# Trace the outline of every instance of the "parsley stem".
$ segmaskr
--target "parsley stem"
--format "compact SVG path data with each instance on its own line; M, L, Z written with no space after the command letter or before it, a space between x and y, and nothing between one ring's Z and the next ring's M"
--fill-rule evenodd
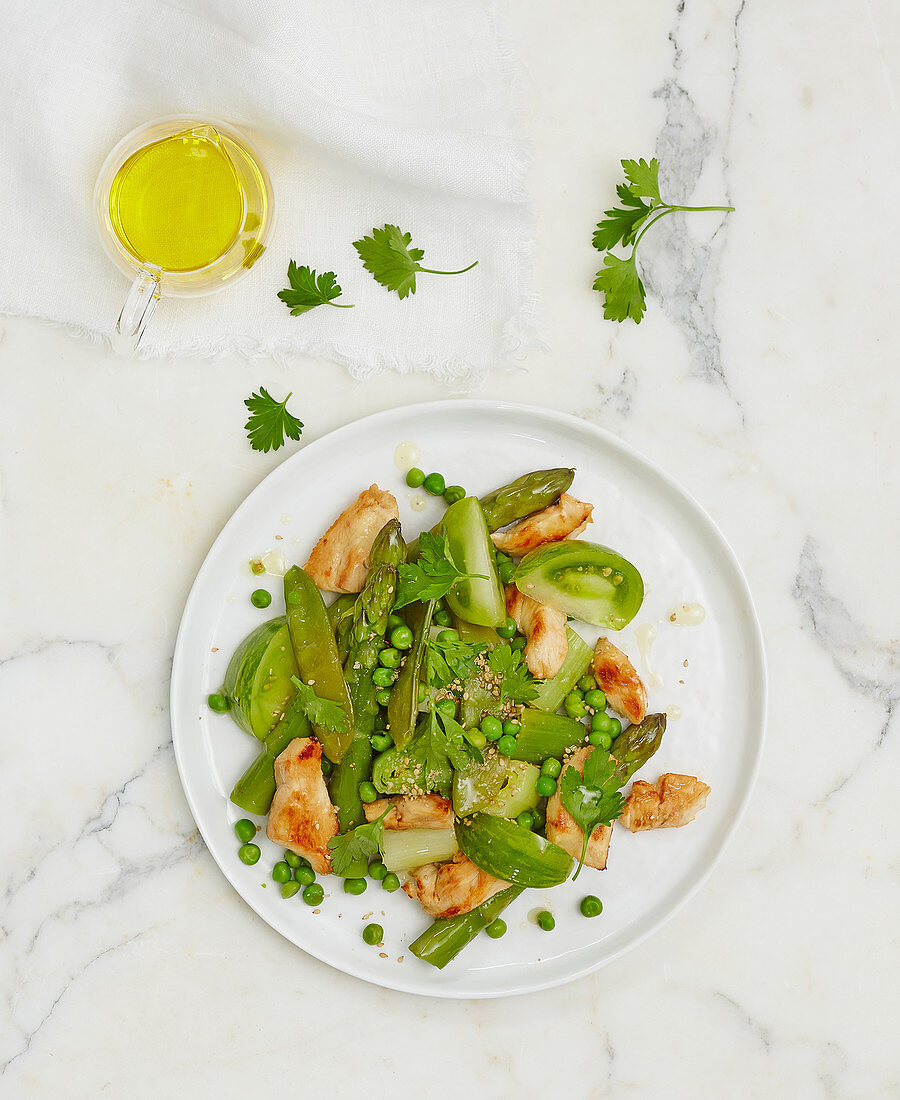
M657 216L650 216L635 240L631 255L632 259L635 255L637 246L648 229L669 214L680 211L685 212L694 212L713 211L732 212L736 208L729 206L714 206L692 207L662 203L652 209Z
M343 304L331 301L325 303L337 308L354 308L354 304Z
M455 271L441 271L422 267L417 265L416 270L422 272L443 275L454 275L464 273L477 265L479 261L476 260L465 268Z

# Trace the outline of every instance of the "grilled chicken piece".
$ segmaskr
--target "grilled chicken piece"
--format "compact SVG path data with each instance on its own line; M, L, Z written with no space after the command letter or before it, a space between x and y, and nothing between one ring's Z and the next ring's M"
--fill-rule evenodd
M485 873L460 852L449 862L438 864L426 864L412 872L403 887L408 896L419 902L427 913L434 918L446 918L469 912L510 885Z
M391 807L383 820L385 828L395 830L422 829L449 829L454 827L454 814L451 802L437 794L428 794L420 797L402 797L378 799L372 803L364 804L363 808L368 822L376 820L387 808Z
M375 538L388 521L399 517L397 502L392 494L374 485L362 492L353 504L343 511L317 543L303 568L321 590L344 593L361 591L368 571L368 557Z
M576 859L580 859L583 842L583 832L562 804L561 796L558 789L548 800L546 811L546 823L545 832L547 839L561 847ZM585 858L585 865L600 870L605 870L612 833L611 826L598 825L593 831L588 842ZM584 765L593 749L588 746L577 750L563 761L563 773L569 764L583 773Z
M541 511L516 523L505 531L494 533L492 539L495 547L505 553L520 556L546 543L558 541L579 535L591 520L593 506L580 501L566 493L562 493L557 503L547 507Z
M629 658L606 638L602 637L597 640L593 657L593 672L598 685L604 692L611 707L619 713L624 715L633 723L637 723L644 719L647 706L647 691Z
M667 773L660 776L655 786L641 780L635 780L619 821L632 832L667 827L680 827L691 822L699 811L704 808L711 788L696 777L672 773Z
M528 669L534 677L541 679L554 677L562 666L568 651L568 643L566 631L566 615L547 606L522 593L513 586L506 586L506 603L508 615L514 619L518 628L528 639L524 652Z
M276 791L268 815L267 836L273 842L307 859L318 874L326 874L332 871L327 841L339 833L337 814L330 800L321 769L322 748L315 738L294 738L276 759L274 765Z

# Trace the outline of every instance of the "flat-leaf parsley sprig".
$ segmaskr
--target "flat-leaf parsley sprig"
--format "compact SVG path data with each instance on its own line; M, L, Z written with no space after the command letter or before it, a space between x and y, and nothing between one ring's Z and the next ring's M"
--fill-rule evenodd
M264 452L278 449L285 443L285 436L294 440L299 440L304 424L285 409L287 402L292 395L290 392L283 401L279 402L272 398L265 388L261 387L258 392L245 399L244 404L250 412L250 416L245 425L251 447L256 450Z
M445 271L426 268L419 264L425 253L421 248L411 247L411 234L394 225L385 224L380 228L373 228L371 236L365 236L353 243L365 267L381 285L397 293L401 300L416 291L416 272L442 275L457 275L468 271L478 264L477 260L466 267L456 271Z
M307 266L299 266L291 259L288 268L288 279L290 287L279 291L277 296L289 307L292 316L301 315L320 305L326 304L339 308L353 308L353 304L340 303L334 300L342 295L342 289L336 281L335 273L330 271L317 275L316 271Z
M659 191L659 161L653 157L649 163L644 160L621 160L627 182L616 187L620 205L604 212L606 217L598 223L593 238L594 247L605 252L603 268L597 273L593 287L604 295L604 318L621 322L629 317L639 324L646 309L644 285L638 273L635 257L638 245L649 228L668 215L677 211L695 212L706 211L732 212L732 206L689 206L667 203L661 199ZM629 256L621 259L609 250L618 245L633 245Z

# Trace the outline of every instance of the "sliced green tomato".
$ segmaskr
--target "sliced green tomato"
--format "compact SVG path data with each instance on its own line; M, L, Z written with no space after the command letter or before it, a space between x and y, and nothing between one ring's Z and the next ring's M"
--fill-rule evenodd
M494 803L506 781L508 769L506 760L495 753L489 753L482 764L472 762L465 768L454 772L452 801L455 813L459 816L486 809Z
M442 528L450 555L457 568L466 573L472 575L471 579L459 581L446 596L447 604L453 614L466 622L481 626L496 627L505 624L506 612L504 591L498 575L493 546L479 500L474 497L466 497L447 508L442 521Z
M226 671L223 689L232 702L230 713L239 726L263 741L277 723L295 692L290 677L297 674L285 617L281 616L261 624L242 641L233 654Z
M580 540L565 540L540 547L525 556L520 562L512 581L521 592L544 604L584 622L619 630L626 626L636 615L643 601L644 587L640 573L631 563L609 548Z
M469 623L455 616L454 625L460 636L461 641L481 647L485 646L492 647L500 642L500 638L494 628Z
M427 863L444 861L452 858L458 850L458 845L453 828L445 829L430 829L420 828L400 830L385 829L382 840L383 863L391 871L398 874L410 871Z
M514 818L524 811L532 809L540 799L535 786L541 774L539 767L523 761L506 758L506 774L504 782L497 796L489 806L485 807L485 812L502 817Z
M567 626L568 651L564 662L556 676L548 680L540 681L536 684L537 696L529 703L533 707L545 711L554 712L561 706L566 695L573 690L578 681L591 664L593 649L574 631Z
M546 888L556 886L567 879L573 864L572 857L561 848L535 833L507 819L483 813L476 813L457 822L456 835L460 849L470 860L487 873L501 880L525 887Z

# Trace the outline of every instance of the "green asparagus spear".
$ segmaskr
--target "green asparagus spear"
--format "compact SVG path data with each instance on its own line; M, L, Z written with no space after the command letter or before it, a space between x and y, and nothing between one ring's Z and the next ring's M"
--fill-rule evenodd
M511 483L496 490L480 500L488 527L492 531L502 528L552 504L571 486L575 473L574 469L557 468L537 471L523 475Z
M334 771L331 787L331 798L337 810L340 830L344 832L365 821L359 783L369 778L372 756L371 737L378 708L372 676L383 641L396 592L397 566L405 552L399 521L391 520L382 529L371 548L368 578L356 604L348 635L349 647L344 666L344 674L354 712L354 735L347 752ZM362 877L366 870L353 867L347 877Z
M472 911L454 917L438 919L410 945L410 951L420 959L441 970L484 928L500 915L522 892L523 887L513 886L494 896Z
M288 705L282 718L264 740L263 749L236 784L229 799L241 809L254 814L267 814L275 792L274 761L294 738L311 736L311 727L298 700L295 696Z
M407 613L407 621L414 634L414 641L391 692L388 710L388 728L396 747L404 749L413 737L418 717L418 694L421 672L427 649L427 644L435 603L434 599L426 604L412 604Z
M350 723L353 719L352 706L339 661L334 636L321 594L312 579L299 566L294 566L284 576L284 590L289 632L300 679L313 687L318 696L340 704L345 710ZM352 734L349 726L346 734L318 725L313 728L327 757L335 762L340 761L349 745Z
M610 751L618 765L615 772L620 787L653 756L659 747L666 728L667 721L665 713L647 715L641 722L627 727L614 742Z

